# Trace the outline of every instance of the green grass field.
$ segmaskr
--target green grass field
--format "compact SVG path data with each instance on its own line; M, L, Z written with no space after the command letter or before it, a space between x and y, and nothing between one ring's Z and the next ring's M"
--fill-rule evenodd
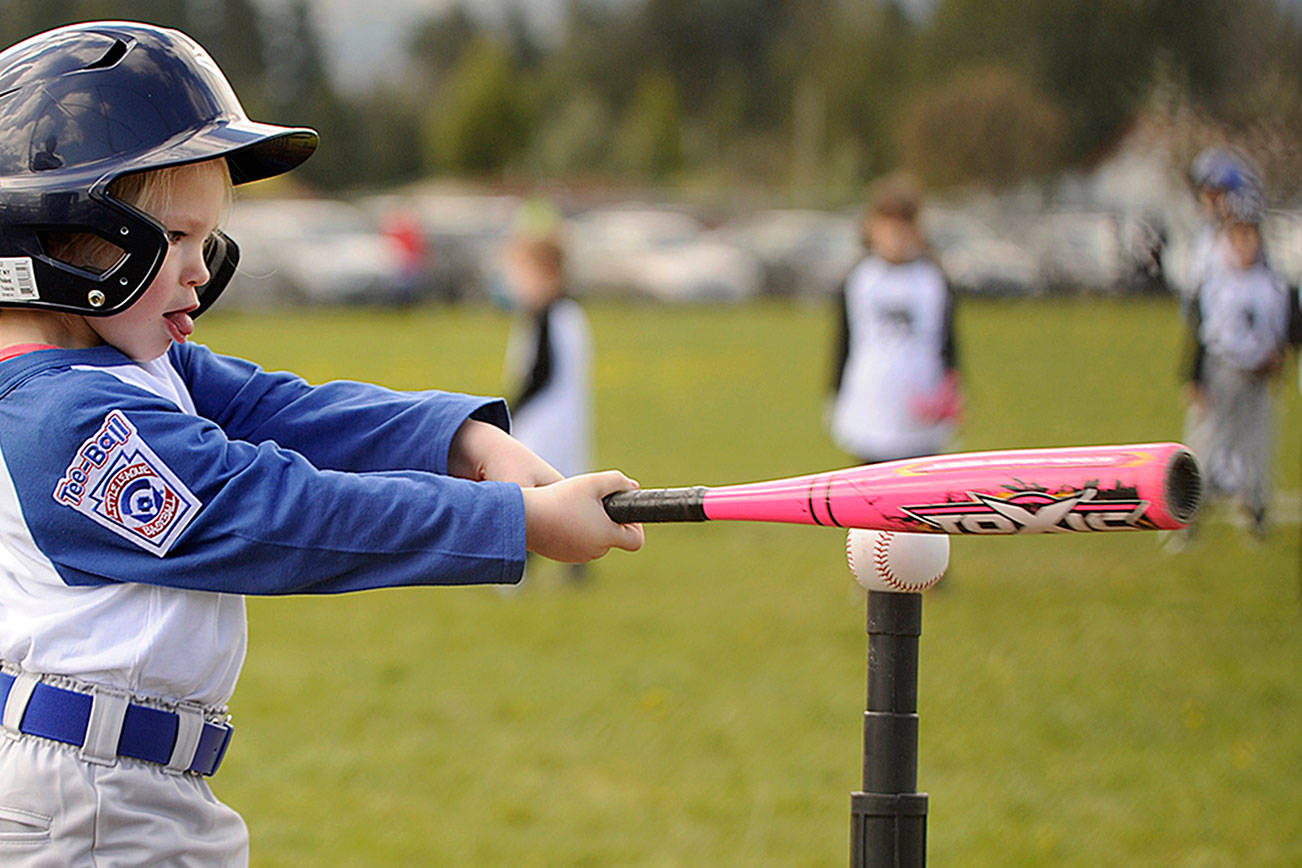
M250 600L250 655L232 707L238 734L214 790L249 820L255 865L844 866L849 856L849 793L859 788L866 663L863 597L845 567L842 532L823 528L722 524L650 527L642 553L614 553L595 566L590 584L575 589L542 563L516 595L483 588L397 590L336 597ZM1258 547L1214 510L1199 543L1179 554L1162 553L1153 534L955 540L948 580L925 598L920 681L920 788L931 794L928 854L934 866L1302 865L1302 609L1295 497L1290 518ZM598 351L597 408L600 464L622 468L647 486L739 482L845 465L820 425L832 323L824 308L768 304L731 308L590 307ZM1181 336L1173 304L1096 299L965 303L958 325L970 396L963 450L1179 439L1182 414L1177 369ZM345 376L394 386L497 393L507 321L498 312L473 309L209 315L197 336L217 348L320 381ZM1299 489L1299 405L1293 368L1281 389L1279 488Z

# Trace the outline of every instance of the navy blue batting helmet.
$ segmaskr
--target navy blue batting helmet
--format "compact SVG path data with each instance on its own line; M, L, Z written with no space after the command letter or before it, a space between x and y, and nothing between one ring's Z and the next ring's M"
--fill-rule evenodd
M1192 164L1190 171L1190 180L1195 187L1204 188L1226 192L1239 189L1256 188L1260 186L1259 175L1256 169L1247 158L1233 149L1222 147L1209 147L1198 154Z
M317 132L250 121L220 69L202 47L180 31L134 22L92 22L61 27L31 37L0 52L0 304L107 316L125 310L145 291L161 266L167 250L166 231L154 218L110 195L109 184L123 175L225 157L236 185L273 176L297 166L315 151ZM118 262L102 273L64 263L48 254L45 241L49 233L92 233L124 251ZM199 292L202 313L225 287L238 260L238 246L218 231L206 251L211 279Z

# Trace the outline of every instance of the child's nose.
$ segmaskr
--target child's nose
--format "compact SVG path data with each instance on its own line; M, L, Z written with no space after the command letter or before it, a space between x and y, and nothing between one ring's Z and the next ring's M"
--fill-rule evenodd
M204 256L202 246L200 246L197 252L187 257L186 267L182 275L182 283L191 287L198 287L207 283L211 276Z

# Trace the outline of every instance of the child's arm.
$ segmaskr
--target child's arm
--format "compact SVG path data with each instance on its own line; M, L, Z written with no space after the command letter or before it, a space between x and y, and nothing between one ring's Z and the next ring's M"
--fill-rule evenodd
M533 354L531 367L520 388L520 392L511 399L510 406L513 413L517 413L549 384L556 372L554 368L554 349L552 341L550 308L545 308L532 317L533 335Z
M520 577L526 551L526 511L518 484L470 481L422 471L348 473L319 469L298 453L267 441L256 445L228 438L214 422L178 411L173 404L106 374L65 369L35 378L10 392L0 406L0 442L26 526L21 530L67 586L135 582L188 589L243 594L330 593L403 585L514 582Z
M469 418L460 428L452 440L448 460L448 474L476 481L492 480L514 482L524 487L545 485L560 481L563 477L559 472L522 443L495 425Z
M454 438L449 463L449 472L462 478L516 482L522 486L526 518L527 545L529 550L556 560L579 563L602 557L612 546L635 552L644 543L641 525L619 525L609 519L601 503L602 498L610 493L636 488L636 483L617 471L583 475L567 479L520 442L495 426L469 419Z
M834 299L837 328L833 352L830 394L834 399L840 392L849 355L850 341L850 325L846 293L846 282L843 282L836 292Z
M288 372L267 372L249 361L215 354L202 345L174 345L169 356L188 386L199 415L215 421L230 438L258 444L270 441L302 454L318 468L348 471L417 470L448 474L452 440L469 418L506 429L509 422L504 401L439 391L402 392L367 383L335 381L315 386Z
M964 393L959 371L954 309L955 296L944 275L937 270L940 280L939 285L943 300L940 311L940 321L937 329L939 336L939 358L942 370L942 380L933 390L912 396L910 410L916 419L925 423L934 423L960 420L964 406Z
M1201 296L1195 292L1191 298L1182 303L1184 319L1187 325L1187 331L1182 352L1183 356L1181 368L1183 374L1185 399L1199 414L1205 410L1205 397L1203 388L1206 354L1206 346L1202 338L1202 315Z

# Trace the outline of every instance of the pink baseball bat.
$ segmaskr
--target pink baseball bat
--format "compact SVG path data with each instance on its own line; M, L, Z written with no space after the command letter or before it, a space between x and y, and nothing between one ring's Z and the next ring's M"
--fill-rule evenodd
M723 520L763 521L896 531L956 534L998 534L1180 529L1195 516L1202 496L1201 473L1195 455L1179 443L1144 444L956 453L906 459L784 479L725 486L635 490L613 494L604 499L608 515L617 522L657 522Z

